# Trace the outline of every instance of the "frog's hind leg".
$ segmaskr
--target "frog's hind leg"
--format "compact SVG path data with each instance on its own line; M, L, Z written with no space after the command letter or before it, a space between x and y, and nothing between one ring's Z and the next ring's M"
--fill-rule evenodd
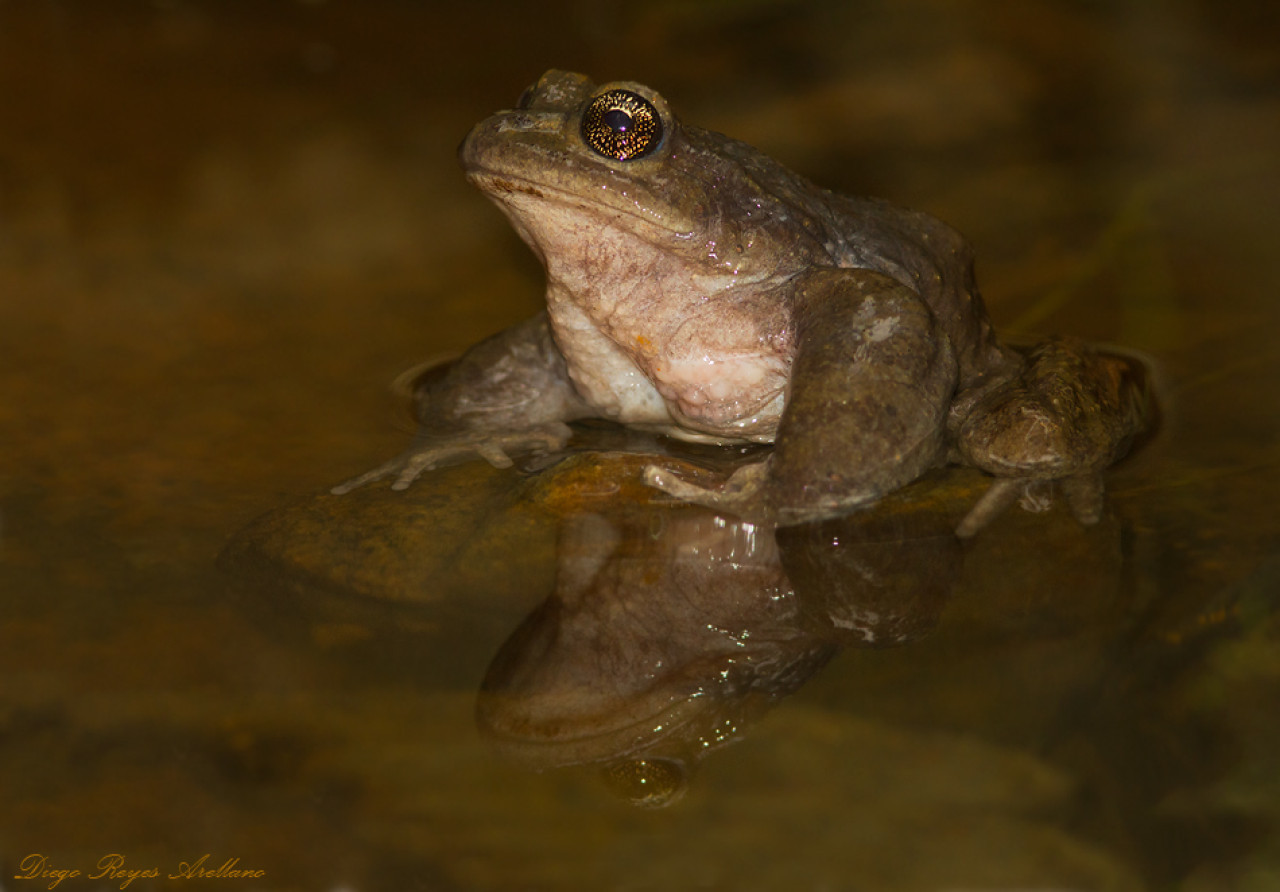
M751 518L762 517L785 525L816 519L868 504L909 482L934 465L942 456L948 404L956 382L956 363L948 340L936 332L932 313L916 294L890 277L864 269L823 269L807 273L796 283L794 312L796 345L787 401L772 453L765 461L742 467L719 488L705 489L654 466L645 473L648 483L682 499Z
M1017 499L1030 510L1045 510L1050 504L1053 485L1057 484L1074 516L1085 525L1098 522L1104 507L1103 471L1127 452L1135 438L1145 430L1155 412L1154 400L1147 387L1145 373L1130 359L1097 352L1073 339L1055 339L1030 350L1022 373L982 396L959 425L956 438L959 453L967 461L997 478L956 530L961 537L973 535Z
M796 350L787 405L778 432L769 477L770 497L780 523L800 522L868 504L910 482L938 463L943 455L947 413L957 378L957 363L948 339L938 331L931 311L915 292L886 275L864 269L831 269L808 273L798 290L796 300Z

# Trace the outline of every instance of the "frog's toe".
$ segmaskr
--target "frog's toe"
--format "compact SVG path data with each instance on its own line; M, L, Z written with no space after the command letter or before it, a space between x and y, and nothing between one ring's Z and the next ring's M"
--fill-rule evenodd
M334 495L344 495L367 484L371 483L392 475L400 469L401 460L397 458L331 488L330 492Z
M494 467L503 469L512 467L514 463L507 451L531 451L538 454L554 453L563 449L573 434L567 423L554 422L506 434L479 438L471 446L474 452Z
M649 465L644 469L643 476L644 482L649 486L659 490L683 501L694 501L710 493L711 491L685 480L666 468L656 465Z
M402 491L408 489L417 478L425 471L434 467L438 456L437 451L427 451L415 452L396 460L398 473L390 488L396 491Z
M973 506L955 530L956 535L961 538L970 538L986 526L1020 498L1022 491L1022 482L1014 478L997 478Z
M551 422L539 426L531 430L527 443L537 451L553 452L564 448L572 436L572 430L567 423L560 422Z
M335 495L343 495L371 483L390 477L395 477L390 489L400 491L407 489L423 472L434 467L449 452L438 447L411 449L375 468L332 488L330 492Z
M512 467L513 462L499 443L491 442L482 442L475 445L475 452L493 467L501 469Z
M1037 514L1047 512L1053 506L1053 485L1051 480L1034 478L1017 480L1020 486L1018 501L1023 510L1029 513Z

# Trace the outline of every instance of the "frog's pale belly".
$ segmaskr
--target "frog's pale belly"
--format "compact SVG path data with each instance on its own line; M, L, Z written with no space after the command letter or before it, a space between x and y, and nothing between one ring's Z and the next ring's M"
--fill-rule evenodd
M556 342L566 360L569 376L580 395L604 416L623 424L656 431L681 439L698 442L772 442L785 404L787 365L781 356L747 352L675 356L659 351L642 351L639 361L604 334L573 303L552 304L550 316Z
M706 434L717 440L744 440L752 442L772 442L785 404L787 368L781 358L767 354L744 354L735 355L671 357L655 372L657 391L667 399L668 409L683 429L670 435L686 439L705 439L692 434Z

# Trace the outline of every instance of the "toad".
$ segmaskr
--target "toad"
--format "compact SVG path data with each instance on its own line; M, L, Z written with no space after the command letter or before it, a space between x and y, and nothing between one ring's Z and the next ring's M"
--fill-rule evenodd
M1149 417L1146 380L1134 363L1061 338L1019 351L997 340L975 283L971 248L955 230L926 214L822 189L740 141L681 123L660 94L633 81L595 85L583 75L552 70L526 91L515 108L498 112L474 127L458 150L467 177L501 209L546 268L546 311L474 346L452 364L420 379L414 398L421 428L408 452L332 490L338 494L389 476L398 490L443 461L474 454L505 468L514 450L560 450L570 436L569 421L596 418L703 444L774 444L719 485L703 487L652 464L645 480L673 496L741 516L790 525L866 506L947 461L975 466L995 478L956 532L970 536L1013 501L1042 505L1052 481L1082 523L1096 522L1103 508L1102 472L1124 454Z

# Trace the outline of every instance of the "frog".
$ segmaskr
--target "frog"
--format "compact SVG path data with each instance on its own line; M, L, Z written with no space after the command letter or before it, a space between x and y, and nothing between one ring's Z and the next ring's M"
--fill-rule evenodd
M473 127L457 150L466 178L500 209L546 270L546 308L420 378L412 396L420 429L407 452L331 490L339 495L388 477L399 491L433 467L477 456L503 469L521 452L554 453L565 448L575 422L598 418L688 443L772 446L714 483L693 479L656 461L645 468L644 482L669 497L782 527L861 510L945 464L981 469L992 481L955 530L970 537L1016 501L1041 511L1059 491L1080 523L1095 524L1104 511L1104 471L1123 456L1149 423L1151 396L1139 364L1072 338L1051 338L1029 347L1009 346L996 336L975 280L973 248L941 219L879 199L848 196L820 187L740 140L683 123L660 93L633 80L597 84L583 74L551 69L526 90L513 108L498 111Z

